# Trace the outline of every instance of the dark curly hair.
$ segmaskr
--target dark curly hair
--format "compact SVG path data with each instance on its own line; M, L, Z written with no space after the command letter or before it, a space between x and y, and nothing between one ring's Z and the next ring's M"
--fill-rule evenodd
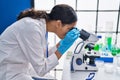
M18 17L17 16L17 20L18 20L25 17L30 17L34 19L45 18L43 19L48 19L48 13L47 15L46 11L36 10L33 8L25 10L21 12L20 13Z
M30 17L34 19L38 19L43 18L47 20L61 20L62 24L70 24L77 21L77 17L76 13L72 7L68 5L64 4L61 4L54 6L50 13L48 14L46 11L36 10L34 8L25 10L26 11L21 12L17 18L17 20L18 20L25 17Z

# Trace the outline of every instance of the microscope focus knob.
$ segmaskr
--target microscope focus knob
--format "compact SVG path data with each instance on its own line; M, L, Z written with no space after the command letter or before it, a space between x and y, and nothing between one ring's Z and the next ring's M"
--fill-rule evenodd
M77 58L76 61L76 62L77 65L81 65L82 63L82 59L81 58Z

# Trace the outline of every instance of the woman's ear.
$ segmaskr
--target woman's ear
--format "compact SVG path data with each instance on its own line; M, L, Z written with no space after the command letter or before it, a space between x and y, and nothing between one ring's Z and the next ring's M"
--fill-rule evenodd
M56 25L56 27L62 27L62 23L61 20L57 20Z

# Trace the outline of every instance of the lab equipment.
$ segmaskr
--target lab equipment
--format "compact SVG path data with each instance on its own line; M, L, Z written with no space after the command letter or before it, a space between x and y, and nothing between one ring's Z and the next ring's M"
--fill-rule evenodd
M79 43L78 44L75 49L74 52L73 56L72 54L71 65L71 70L72 72L79 71L97 71L98 70L95 64L94 60L95 58L99 58L100 56L99 52L97 52L93 50L94 48L94 44L99 40L96 35L92 34L93 33L88 33L88 32L82 29L80 32L80 38L84 41L82 41ZM80 48L78 52L77 53L77 49L80 45Z
M112 37L111 36L107 36L106 39L106 43L108 51L109 50L111 50L112 44Z
M100 35L96 36L98 37L99 41L98 40L94 47L94 50L101 52L101 51L103 45L102 40L102 36Z
M117 54L116 57L117 66L119 66L120 68L120 54Z
M111 31L113 31L113 22L111 21L107 21L105 25L106 26L106 30L109 32L106 32L105 39L106 47L108 51L110 51L112 47L112 41L113 43L112 39L112 35Z
M112 63L107 63L104 65L105 69L104 69L106 73L112 73L110 74L114 73L115 67L115 65L114 67Z
M58 51L62 54L64 54L66 51L74 42L80 35L80 33L78 29L75 28L71 30L66 34L65 38L60 41L60 46L59 44Z
M40 78L32 77L33 80L50 80L48 79Z
M120 54L120 48L115 45L112 45L111 52L113 56L116 56Z
M99 68L104 66L104 61L102 60L95 60L96 67Z
M116 72L119 77L120 75L120 67L116 67Z
M114 57L109 55L107 56L100 56L100 58L95 58L95 61L99 60L100 61L104 61L104 63L113 63Z
M48 79L44 78L32 77L33 80L57 80L55 79Z
M113 56L111 55L110 46L112 46L111 43L112 42L108 40L111 40L107 38L104 43L102 39L104 37L100 35L96 36L100 39L99 40L95 45L95 49L93 50L99 51L100 55L101 55L100 58L96 58L95 61L98 61L103 62L104 61L106 63L113 63ZM106 43L109 43L109 47L108 49L108 44ZM99 64L99 63L98 62L98 64Z
M95 73L90 73L86 79L87 80L94 80Z

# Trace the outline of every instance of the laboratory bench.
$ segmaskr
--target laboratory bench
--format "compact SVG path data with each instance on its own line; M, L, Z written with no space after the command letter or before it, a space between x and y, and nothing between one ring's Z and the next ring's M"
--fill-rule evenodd
M71 72L70 67L71 62L70 64L71 60L71 55L68 55L66 52L66 58L64 60L63 71L62 76L62 80L120 80L120 67L118 67L116 61L116 57L112 58L114 59L113 63L105 63L101 66L98 67L98 71L94 72L96 71L79 71ZM92 79L86 79L89 77L93 76L92 77L94 78ZM94 77L93 75L90 74L94 74Z

